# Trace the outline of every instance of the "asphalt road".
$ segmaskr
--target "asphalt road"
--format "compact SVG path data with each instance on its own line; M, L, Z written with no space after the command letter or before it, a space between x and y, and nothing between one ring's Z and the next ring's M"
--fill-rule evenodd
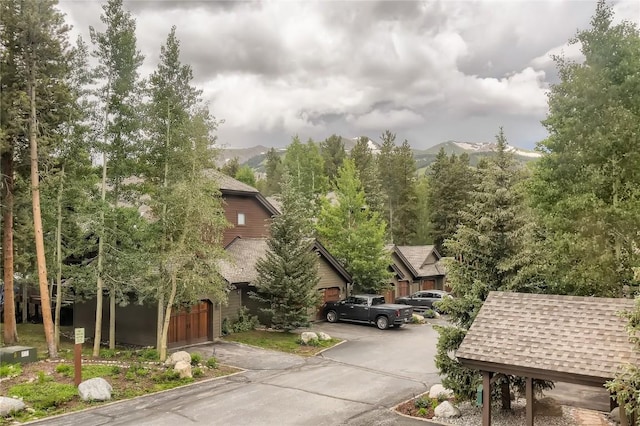
M315 331L323 331L347 341L310 359L226 342L189 348L190 352L197 351L206 356L214 355L223 363L243 368L244 372L231 376L151 395L32 423L51 425L137 425L171 426L184 425L368 425L428 425L429 423L400 416L389 410L396 404L428 390L431 385L440 382L433 362L437 332L429 325L408 325L400 329L379 330L370 326L341 323L336 324L318 323L311 328Z

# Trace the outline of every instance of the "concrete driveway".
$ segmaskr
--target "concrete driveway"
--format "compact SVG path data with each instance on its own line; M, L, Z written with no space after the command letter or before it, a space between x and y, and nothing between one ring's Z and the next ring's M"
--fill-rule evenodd
M317 323L311 330L324 331L333 336L347 339L346 342L315 357L306 358L225 342L189 348L206 356L214 355L223 363L244 368L245 372L236 375L165 392L42 421L37 424L60 425L152 425L157 426L181 424L218 425L424 425L429 423L400 416L390 411L391 407L429 389L430 385L439 382L433 359L437 334L430 325L408 325L400 329L379 330L365 325Z

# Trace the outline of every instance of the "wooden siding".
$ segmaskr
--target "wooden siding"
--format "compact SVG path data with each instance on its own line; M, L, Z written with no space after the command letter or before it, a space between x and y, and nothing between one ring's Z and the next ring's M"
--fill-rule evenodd
M269 237L269 223L271 218L271 214L258 200L255 196L249 195L233 195L227 194L222 196L225 203L224 207L225 217L232 227L225 229L223 237L223 245L225 246L238 236L248 238ZM238 213L244 213L245 217L245 225L237 225L237 219Z
M202 301L188 309L172 312L169 327L167 341L168 347L182 346L205 342L212 340L211 302L207 301Z
M228 295L228 304L221 307L221 317L223 321L226 319L230 321L237 319L239 309L242 305L242 298L240 288L235 290L231 290Z
M393 298L390 297L391 295L385 297L394 300L399 297L405 296L406 295L401 293L403 288L400 284L401 281L407 281L412 282L413 278L412 274L409 270L394 252L392 255L392 260L396 267L404 274L404 278L400 279L395 275L391 278L390 284L392 284ZM409 292L414 292L413 288L409 288ZM417 287L415 291L418 291Z
M324 257L320 256L318 264L318 273L320 280L317 286L318 290L336 287L338 287L340 291L340 299L346 297L346 283L343 277L339 274L336 271Z

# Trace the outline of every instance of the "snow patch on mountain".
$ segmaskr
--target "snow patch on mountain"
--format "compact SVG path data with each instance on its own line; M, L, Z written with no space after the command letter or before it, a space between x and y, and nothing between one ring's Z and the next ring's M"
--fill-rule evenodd
M480 152L495 151L496 143L476 142L456 142L458 141L452 143L465 151ZM517 155L526 157L535 158L541 157L540 153L533 151L529 151L521 149L511 146L507 146L507 150Z

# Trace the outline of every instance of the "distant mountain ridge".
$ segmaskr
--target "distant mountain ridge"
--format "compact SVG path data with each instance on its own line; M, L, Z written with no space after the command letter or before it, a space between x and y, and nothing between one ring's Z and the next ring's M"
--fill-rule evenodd
M496 143L487 142L470 142L449 140L425 149L412 149L419 170L424 169L434 161L440 149L444 149L445 153L449 155L454 154L459 155L466 152L469 156L471 165L476 165L479 160L484 157L489 157L495 154ZM221 149L218 163L223 164L237 156L239 164L245 164L260 172L264 172L264 161L270 148L259 145L248 148L225 148ZM509 149L518 161L525 163L539 158L541 154L535 151L523 149L509 145ZM347 153L355 146L358 138L349 138L341 137ZM374 154L379 154L381 145L369 138L368 143ZM286 148L275 148L282 156L286 150Z

